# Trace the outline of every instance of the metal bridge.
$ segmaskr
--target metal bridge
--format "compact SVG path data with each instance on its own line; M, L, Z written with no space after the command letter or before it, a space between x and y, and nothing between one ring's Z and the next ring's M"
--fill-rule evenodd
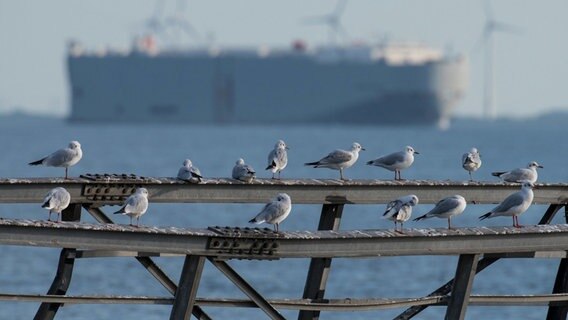
M549 305L547 319L565 319L568 311L568 224L550 225L550 221L562 207L567 218L568 184L538 184L534 202L549 205L538 225L519 229L510 227L486 227L446 229L406 229L404 234L386 230L359 230L339 231L344 206L351 204L384 204L403 194L415 193L422 203L434 203L447 194L461 194L472 203L496 203L518 189L518 185L495 183L438 181L324 180L261 180L248 184L226 179L209 179L198 185L167 178L152 178L129 175L85 175L74 179L0 179L0 203L40 203L47 192L58 185L65 188L71 193L72 203L63 213L63 223L0 218L0 245L55 247L62 249L56 275L46 295L0 293L0 300L42 302L34 319L53 319L63 303L130 304L172 304L171 319L189 319L192 313L197 319L212 319L204 309L208 307L261 308L270 319L284 319L279 309L299 310L298 319L319 319L321 311L359 311L407 307L396 319L411 319L429 306L447 306L446 319L464 319L468 305ZM323 204L318 230L276 233L269 229L214 226L204 229L191 229L168 227L134 227L116 224L101 210L101 206L120 203L140 185L148 189L151 202L174 203L264 203L278 192L287 192L296 204ZM416 255L459 256L455 277L427 296L409 298L325 299L325 289L333 258L347 258ZM99 257L126 257L136 258L171 295L167 297L103 296L67 296L75 259ZM470 295L475 275L499 260L511 257L537 258L542 257L561 259L553 292L546 295ZM311 257L302 298L271 299L258 292L229 265L230 259L248 259L258 261ZM196 294L206 260L239 288L250 299L199 298ZM155 256L185 256L179 283L175 282L151 259ZM82 211L91 214L100 224L80 223Z

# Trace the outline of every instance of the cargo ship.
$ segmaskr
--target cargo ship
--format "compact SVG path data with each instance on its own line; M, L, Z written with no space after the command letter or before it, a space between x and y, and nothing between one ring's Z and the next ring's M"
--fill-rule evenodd
M409 43L386 43L374 45L361 44L309 47L304 41L295 41L288 47L225 48L217 46L206 46L182 49L159 49L151 35L138 38L129 50L103 50L89 51L76 42L69 43L67 59L71 107L70 120L76 122L152 122L198 124L208 123L231 124L294 124L317 123L382 125L428 125L447 126L457 105L463 97L467 87L468 61L463 55L447 55L441 51L421 44Z

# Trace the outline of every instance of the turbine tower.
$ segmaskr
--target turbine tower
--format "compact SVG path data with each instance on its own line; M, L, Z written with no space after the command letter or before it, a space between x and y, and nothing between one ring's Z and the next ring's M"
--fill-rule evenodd
M484 9L485 15L485 22L482 35L479 42L482 42L484 46L484 85L483 106L484 118L487 120L494 120L496 117L496 100L494 60L494 34L498 32L513 34L520 34L521 32L519 28L499 21L494 18L490 1L486 0Z
M345 28L341 22L341 17L345 10L347 4L347 0L338 0L334 9L331 13L323 15L318 16L310 17L303 19L303 23L308 24L324 24L328 26L329 30L329 43L332 45L336 45L339 36L348 37L348 34Z

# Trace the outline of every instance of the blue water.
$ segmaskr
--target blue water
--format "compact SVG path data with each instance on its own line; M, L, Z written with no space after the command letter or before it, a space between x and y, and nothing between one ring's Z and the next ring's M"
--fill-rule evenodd
M317 160L335 148L349 148L353 140L361 143L368 151L361 153L361 161L345 172L351 179L366 178L392 179L393 173L363 165L365 161L410 145L420 152L413 167L403 172L403 178L466 180L467 174L460 166L461 155L474 146L480 150L484 164L474 176L481 180L495 181L489 172L527 165L529 161L535 160L546 167L538 173L541 182L568 182L566 127L554 119L529 122L504 122L485 124L461 121L447 131L425 128L326 127L321 126L276 127L131 125L70 125L61 120L18 117L0 119L0 177L62 177L63 169L26 166L28 162L39 158L73 140L81 141L84 153L83 160L69 171L74 177L82 173L134 173L146 176L174 176L185 158L191 158L206 177L228 177L236 159L242 157L264 177L271 177L264 170L267 153L278 139L284 139L291 147L288 166L283 173L283 178L337 178L339 173L326 169L314 169L303 166L304 162ZM328 298L401 297L417 297L425 295L454 276L457 257L431 257L427 256L360 259L334 259L326 293ZM132 258L100 259L77 259L69 295L106 294L168 296L167 292ZM542 294L551 292L558 263L555 259L508 259L497 263L475 278L473 294ZM0 292L44 294L53 278L59 254L57 249L1 246L0 251ZM261 204L152 204L141 222L146 225L200 227L215 225L247 226L247 221L261 208ZM308 262L306 258L266 262L230 261L231 265L260 292L271 298L301 298ZM56 319L164 319L169 318L170 306L134 305L69 305L61 308ZM341 229L392 228L391 222L377 219L384 205L354 205L345 207ZM542 319L546 313L545 307L469 307L467 319ZM206 264L198 297L245 297L210 264ZM284 230L316 230L321 207L317 205L295 205L292 214L280 227ZM469 205L464 214L454 219L455 226L496 225L511 225L510 218L499 218L478 222L477 217L491 207L484 205ZM46 219L48 214L38 205L0 204L0 217ZM38 307L35 303L0 302L0 319L31 319ZM255 309L205 308L216 319L264 319L266 315ZM402 309L353 313L323 313L322 319L388 319L398 314ZM184 258L156 258L157 263L174 279L178 279ZM519 220L524 224L535 224L547 207L534 204ZM442 319L445 311L443 307L430 307L416 319ZM408 223L408 227L419 226L445 227L445 220L430 220ZM433 205L421 204L414 209L415 216L430 209ZM295 318L298 312L282 310L286 318ZM114 216L119 223L128 223L128 217ZM83 221L94 222L85 212ZM553 223L563 223L558 216ZM102 208L108 213L115 208Z

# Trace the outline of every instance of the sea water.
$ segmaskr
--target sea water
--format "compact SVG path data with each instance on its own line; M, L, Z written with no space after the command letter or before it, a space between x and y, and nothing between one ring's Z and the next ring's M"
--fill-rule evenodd
M60 168L31 167L26 164L65 146L73 139L81 142L84 155L80 163L69 170L71 176L87 173L132 173L145 176L174 177L185 158L190 158L206 177L229 177L235 161L241 157L256 169L259 177L269 178L272 173L265 171L267 155L279 138L290 146L288 167L282 172L282 178L338 178L338 171L306 167L302 163L317 160L336 148L349 149L353 141L360 142L367 151L361 152L359 162L344 172L349 179L392 179L395 173L363 164L367 161L410 145L420 152L412 167L402 172L402 178L409 179L465 180L469 177L461 165L461 155L472 147L480 149L483 165L474 175L475 180L496 181L490 172L524 166L533 159L546 167L539 171L539 182L568 182L566 128L563 122L552 119L536 121L504 121L489 123L461 120L446 131L425 127L418 128L357 126L232 126L105 124L69 124L63 120L25 117L0 117L0 177L61 177L65 171ZM333 259L325 298L395 298L420 297L428 294L453 277L458 257L418 256L357 259ZM169 293L134 259L130 258L77 259L68 295L136 295L170 297ZM503 259L479 274L473 284L473 294L546 294L551 292L558 265L558 259ZM45 294L54 277L59 255L59 249L0 246L0 292ZM150 209L141 219L142 225L190 227L202 228L213 225L246 227L248 221L262 208L262 204L154 204L150 198ZM285 259L277 261L228 261L232 266L263 295L270 298L301 298L309 259ZM168 319L171 306L151 305L67 305L58 310L57 319ZM392 222L380 219L385 205L349 205L344 208L341 230L393 228ZM547 307L481 307L469 306L467 319L542 319L546 316ZM235 286L210 264L206 262L197 297L247 298ZM321 205L294 205L292 213L280 227L284 230L317 230ZM455 227L511 225L512 219L502 217L479 222L478 217L493 206L469 204L464 213L452 220ZM37 204L0 204L0 217L46 220L47 212ZM39 304L24 302L0 302L0 319L32 319ZM390 319L405 309L387 309L352 313L322 313L322 319ZM266 319L266 315L257 309L204 308L215 319ZM184 257L154 259L176 282L179 278ZM545 205L533 205L520 218L521 224L536 224L546 209ZM405 227L446 227L446 219L432 219L406 223ZM443 319L445 307L429 307L416 319ZM433 204L419 204L412 213L415 217L429 210ZM297 318L297 311L280 310L286 318ZM128 216L111 216L119 223L128 224ZM90 216L84 212L82 221L95 223ZM104 211L110 214L118 207L105 207ZM552 223L564 223L560 214Z

